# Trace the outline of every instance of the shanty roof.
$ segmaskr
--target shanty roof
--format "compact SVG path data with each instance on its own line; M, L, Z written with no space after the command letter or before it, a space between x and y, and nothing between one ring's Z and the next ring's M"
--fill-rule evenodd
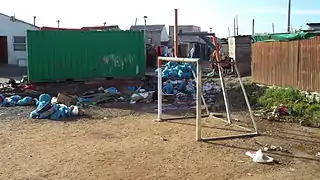
M119 26L117 25L110 25L108 26L97 26L87 27L83 27L80 29L85 30L108 30L115 29L119 29Z
M165 26L166 25L146 25L146 30L149 31L162 31ZM138 25L134 26L134 25L130 27L130 30L139 31L143 31L145 27L144 25Z
M63 28L47 27L41 27L41 30L106 30L119 29L119 26L117 25L113 25L109 26L93 26L89 27L75 28Z
M308 23L305 25L312 26L320 26L320 23Z
M14 17L15 22L19 22L32 26L36 28L40 28L39 27L25 21L17 19ZM6 17L11 18L14 16L5 15L7 14L0 13L1 16L5 16Z

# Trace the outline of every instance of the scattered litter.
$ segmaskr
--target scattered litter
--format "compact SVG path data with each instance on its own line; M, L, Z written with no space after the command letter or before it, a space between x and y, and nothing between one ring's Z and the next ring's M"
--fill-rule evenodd
M116 95L120 94L120 92L117 88L113 87L111 87L104 90L104 92L108 94Z
M248 156L252 158L253 162L260 163L271 163L275 160L273 158L264 154L263 154L261 150L259 150L255 152L249 152L249 151L245 153Z
M288 169L292 172L296 170L293 168Z
M168 141L168 139L161 137L160 136L160 140L167 141Z

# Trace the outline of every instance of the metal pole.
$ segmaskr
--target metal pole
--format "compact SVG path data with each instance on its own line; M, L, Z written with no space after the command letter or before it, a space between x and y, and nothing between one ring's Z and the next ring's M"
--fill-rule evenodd
M58 28L59 28L60 22L60 20L57 21Z
M233 27L234 31L234 36L236 36L236 21L234 17L234 29Z
M178 9L173 10L175 11L175 17L174 32L174 51L175 57L178 57L179 56L179 52L178 39Z
M228 97L227 92L225 88L225 84L224 79L223 77L221 68L222 68L220 63L219 63L221 60L220 61L219 46L217 42L217 37L216 39L215 33L212 38L213 38L213 41L215 48L216 46L216 50L215 50L218 67L219 74L221 85L222 90L225 103L225 106L227 115L228 123L231 124L231 115L230 110Z
M230 37L230 28L228 26L228 37Z
M238 23L238 16L236 16L236 28L237 26L236 31L236 35L238 36L239 35L239 31L237 30L239 30Z
M158 116L157 121L161 121L162 119L162 72L161 65L161 61L158 57L157 61L158 67Z
M288 22L287 27L287 31L290 32L291 24L291 0L289 0L288 3L288 20L287 24Z
M256 133L258 133L258 131L256 123L254 119L253 113L251 108L249 100L245 89L241 79L240 73L237 66L237 63L234 64L234 65L238 78L240 85L241 88L245 99L250 116L251 119ZM236 62L236 60L233 61Z
M274 23L272 23L272 32L275 33L275 30Z
M202 91L201 87L202 81L202 76L201 71L200 60L198 60L197 63L197 80L196 85L197 83L196 96L196 140L199 141L202 139L201 136L201 117L202 111L201 104L202 100L201 97Z
M147 40L146 39L146 22L147 16L144 16L144 41L146 45Z
M36 16L33 17L34 21L34 26L36 26Z
M255 32L255 19L252 19L252 36L254 36Z

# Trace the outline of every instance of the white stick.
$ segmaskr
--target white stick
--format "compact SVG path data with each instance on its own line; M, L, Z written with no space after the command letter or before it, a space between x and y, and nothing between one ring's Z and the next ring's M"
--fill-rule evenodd
M158 58L158 64L157 62L158 66L158 117L157 121L161 121L162 117L162 72L161 65L160 61L161 62L160 58Z
M201 136L201 116L202 112L201 105L201 96L202 92L201 83L202 83L201 76L201 68L200 63L201 62L197 61L197 81L196 83L197 87L196 92L196 140L199 141L202 139Z

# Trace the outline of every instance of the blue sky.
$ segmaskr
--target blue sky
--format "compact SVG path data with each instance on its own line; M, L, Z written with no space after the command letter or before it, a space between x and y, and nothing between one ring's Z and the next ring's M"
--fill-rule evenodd
M36 22L38 26L49 26L53 27L57 26L56 20L60 20L60 27L100 26L105 22L110 25L116 24L125 29L134 24L135 18L138 18L138 24L143 24L143 16L148 15L147 24L161 24L172 25L174 22L174 8L179 9L179 24L192 24L201 26L203 30L209 30L210 27L221 37L228 35L228 26L233 34L233 18L238 15L239 23L239 34L251 34L252 24L252 19L255 19L256 32L262 33L267 32L272 32L272 23L275 23L275 32L282 32L286 30L287 22L287 0L190 0L164 0L160 1L144 0L92 0L88 1L80 0L57 0L53 1L37 0L12 0L8 1L4 0L0 6L0 12L10 15L14 14L18 18L29 22L33 22L33 16L37 16ZM310 22L320 22L320 0L292 0L292 23L293 29L298 29L302 26L305 27L305 23Z

